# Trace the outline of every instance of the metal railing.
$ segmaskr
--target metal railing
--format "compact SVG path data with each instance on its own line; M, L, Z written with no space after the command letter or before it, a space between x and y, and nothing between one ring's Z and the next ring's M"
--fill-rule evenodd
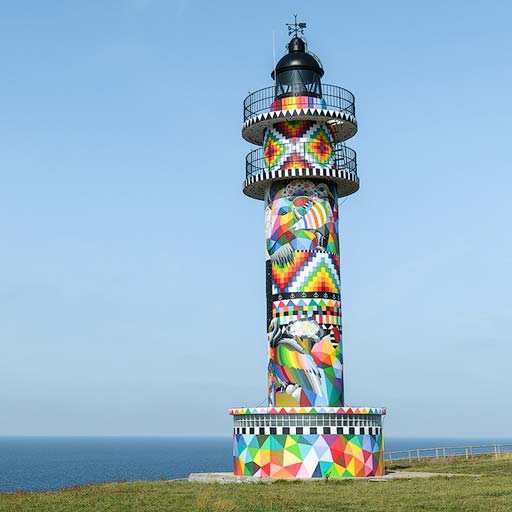
M334 167L337 169L344 169L355 174L357 177L357 167L356 152L343 144L338 144L333 147ZM246 178L256 175L269 170L264 158L264 148L259 148L252 151L246 156ZM298 154L306 157L308 154L304 145Z
M401 460L407 460L411 462L414 460L429 459L444 459L452 457L464 457L468 460L475 455L493 455L498 456L505 453L512 453L512 444L492 444L488 445L475 445L452 447L445 447L425 448L402 450L385 452L384 460L389 462Z
M355 116L355 97L351 92L336 85L322 84L322 99L325 101L327 110L334 110L346 112ZM274 86L269 86L248 95L243 102L243 114L244 122L250 118L262 113L268 112L275 99L275 91Z

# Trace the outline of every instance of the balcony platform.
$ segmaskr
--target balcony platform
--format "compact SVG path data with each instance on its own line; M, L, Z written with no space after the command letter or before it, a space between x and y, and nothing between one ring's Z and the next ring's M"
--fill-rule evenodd
M355 115L355 99L352 93L338 86L322 84L323 97L309 107L301 105L300 99L295 105L293 101L288 103L275 99L273 86L261 89L247 96L244 102L244 122L242 128L242 135L245 140L257 145L263 145L266 130L277 122L288 120L303 120L324 121L333 126L335 142L339 143L347 140L357 134L357 121Z
M331 163L323 167L315 167L283 169L279 167L275 169L269 169L265 163L263 149L259 148L249 153L246 158L246 176L243 189L244 194L251 198L263 200L265 196L265 191L272 182L298 178L313 178L322 179L336 183L337 193L339 198L355 193L359 188L359 178L357 174L357 167L356 152L342 144L338 144L333 149L333 158Z

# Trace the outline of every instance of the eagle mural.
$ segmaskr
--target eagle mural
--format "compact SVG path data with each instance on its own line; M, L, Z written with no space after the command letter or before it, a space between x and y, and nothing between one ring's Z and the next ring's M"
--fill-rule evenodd
M299 405L303 406L324 405L341 399L341 388L338 389L338 381L341 377L342 368L341 355L331 342L329 333L320 327L318 323L312 318L306 318L291 323L286 326L280 326L277 319L271 320L269 336L269 386L271 401L276 401L272 398L277 392L281 397L289 395L289 405Z

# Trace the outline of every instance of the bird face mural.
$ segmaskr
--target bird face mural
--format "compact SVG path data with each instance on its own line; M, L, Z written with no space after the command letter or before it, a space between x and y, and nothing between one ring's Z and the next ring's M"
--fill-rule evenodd
M273 197L269 193L266 210L266 229L267 251L270 258L273 262L284 264L292 262L294 251L325 251L336 254L338 250L337 241L337 214L335 193L330 190L328 185L324 183L316 184L307 180L296 180L281 188Z
M269 339L270 354L269 363L269 396L279 395L280 405L299 406L316 406L341 405L342 397L342 371L341 352L339 343L335 346L331 341L331 333L322 329L316 321L310 318L296 321L286 326L279 326L277 319L273 319L270 326ZM334 335L338 335L339 342L339 332L336 327Z

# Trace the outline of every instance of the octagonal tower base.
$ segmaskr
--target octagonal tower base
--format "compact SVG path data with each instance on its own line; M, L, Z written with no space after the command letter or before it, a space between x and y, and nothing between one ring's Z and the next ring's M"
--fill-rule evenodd
M233 448L234 462L234 474L240 476L252 476L266 478L321 478L368 477L384 475L384 440L382 428L382 421L386 409L363 407L304 407L298 408L286 407L278 408L264 407L262 408L243 408L229 410L234 418Z

